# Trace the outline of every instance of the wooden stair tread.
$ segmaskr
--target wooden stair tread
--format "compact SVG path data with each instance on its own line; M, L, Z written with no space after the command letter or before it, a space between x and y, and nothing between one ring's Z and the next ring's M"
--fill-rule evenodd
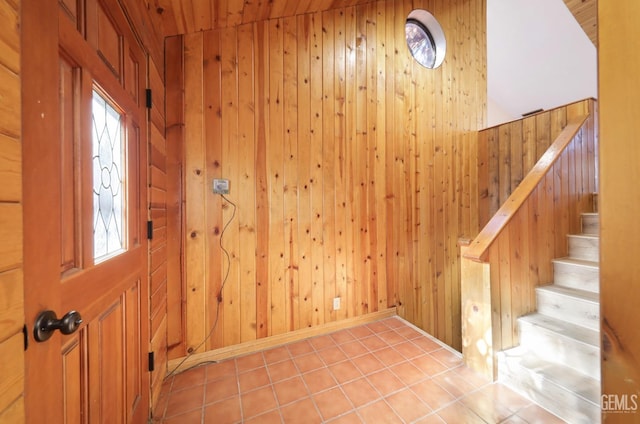
M569 257L562 258L557 258L552 260L553 263L563 263L568 264L594 269L599 269L599 263L595 261L591 261L580 259L573 258Z
M556 293L557 294L575 298L589 302L599 303L599 293L592 292L590 291L560 286L553 284L554 285L540 286L536 290Z
M583 233L581 234L572 234L568 235L568 237L575 238L580 238L592 240L599 240L599 236L595 234L591 233Z
M591 346L599 347L600 343L600 337L598 331L549 316L537 313L533 313L521 317L518 319L534 326L539 327L565 337L570 338Z
M531 371L540 377L559 387L571 392L585 400L595 405L599 405L600 397L600 382L592 378L569 367L559 364L544 360L529 352L528 350L519 346L502 352L507 361L517 361L518 365Z

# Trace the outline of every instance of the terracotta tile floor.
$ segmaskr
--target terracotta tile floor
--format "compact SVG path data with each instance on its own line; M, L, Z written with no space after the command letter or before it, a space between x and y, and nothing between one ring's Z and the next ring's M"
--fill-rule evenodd
M155 412L155 422L167 424L184 423L305 423L503 423L507 424L538 423L551 424L563 421L502 385L489 382L463 365L459 355L396 316L379 321L213 364L201 366L167 379Z

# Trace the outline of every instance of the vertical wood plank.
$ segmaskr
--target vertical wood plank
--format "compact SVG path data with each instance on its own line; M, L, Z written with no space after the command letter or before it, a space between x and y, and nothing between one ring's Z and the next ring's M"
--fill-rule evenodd
M309 148L311 141L311 113L312 107L310 99L311 93L311 70L310 66L311 56L311 15L301 15L297 17L298 33L297 55L298 65L297 69L298 123L298 158L297 165L299 181L297 202L298 210L298 235L299 255L298 259L300 300L299 308L301 328L313 326L312 273L311 257L312 253L311 232L312 217L311 202L311 152Z
M356 316L359 306L356 292L358 261L354 247L357 240L354 236L355 220L353 213L354 179L354 161L360 160L353 154L356 144L355 130L356 98L356 72L355 68L356 56L356 17L354 8L346 8L345 13L345 98L344 145L345 187L346 193L345 215L346 219L345 232L346 262L347 266L346 273L346 279L347 317Z
M256 338L265 338L270 332L269 326L271 321L269 304L271 286L269 282L269 245L271 232L270 227L271 223L269 208L268 167L267 127L270 118L267 100L269 96L269 81L268 77L270 40L268 24L264 22L259 22L254 26L253 43L256 47L255 56L255 108L255 144L256 226Z
M320 265L323 269L323 278L321 282L324 290L324 306L325 322L336 321L339 309L334 311L332 298L336 297L337 258L336 226L338 195L336 160L335 115L336 111L335 107L336 89L335 91L336 65L337 60L334 56L336 24L333 11L322 12L322 73L323 77L322 92L322 135L323 141L322 152L323 212L323 225L322 230L323 238L322 249L323 259Z
M378 311L379 286L378 265L378 228L377 223L378 219L376 195L377 191L376 184L383 184L383 180L377 181L375 177L377 165L377 105L378 99L376 70L377 66L376 11L374 2L366 5L366 36L367 42L366 55L367 59L366 66L366 106L362 106L366 109L367 122L366 127L367 142L366 149L367 165L365 179L365 186L367 201L366 218L366 225L367 243L365 260L368 265L367 273L369 277L364 281L367 288L367 307L365 313Z
M346 109L346 62L347 58L346 43L346 22L345 11L341 9L334 12L333 17L335 24L334 58L335 56L333 88L335 93L334 110L334 131L335 147L333 159L335 171L336 199L336 224L334 232L336 243L336 279L335 296L340 297L346 305L337 311L336 319L342 319L348 316L350 300L348 296L347 286L347 248L347 214L346 210L347 196L346 163L346 123L345 119Z
M285 216L285 236L286 248L285 252L286 276L287 312L288 330L300 329L300 314L299 309L300 301L298 248L298 224L297 203L299 183L298 178L298 150L297 139L298 129L296 116L298 115L298 102L297 89L298 85L297 72L297 39L298 35L297 20L293 18L285 18L284 23L284 151L285 156L284 173L285 183L284 194Z
M501 235L497 241L499 248L499 276L500 280L501 328L501 346L513 346L513 326L512 319L514 310L511 274L511 245L509 237L509 232L505 231L504 235Z
M226 29L220 31L221 59L221 88L222 120L221 125L222 161L222 174L231 181L240 182L240 172L237 165L240 159L238 151L239 128L238 72L237 34L235 29ZM238 207L225 200L222 205L224 226L221 243L227 253L222 267L224 288L222 296L224 317L223 323L223 337L225 345L233 345L241 342L241 330L239 324L241 320L241 299L240 276L240 249L238 216L237 211Z
M375 66L372 84L375 84L376 96L371 99L375 115L370 123L376 131L375 152L375 164L372 178L375 182L375 192L373 198L376 216L375 224L376 230L376 247L372 254L376 257L377 295L377 301L376 310L385 310L389 302L387 264L387 240L386 236L387 226L387 205L385 200L388 190L386 176L387 167L386 118L387 113L386 106L386 81L385 77L386 61L385 57L388 55L386 19L386 10L383 2L376 2L376 28L376 45Z
M185 138L190 141L185 147L185 183L188 188L186 192L186 204L201 205L205 197L206 184L204 180L205 172L205 152L203 132L203 93L202 89L203 79L202 61L203 57L203 33L185 36L185 54L184 58L185 74ZM205 279L206 271L206 226L205 211L203 207L194 207L186 209L186 228L187 238L185 243L186 265L186 322L190 325L186 342L188 351L191 351L205 339L206 333L205 323L206 303ZM198 351L204 351L203 347Z
M206 215L208 222L209 238L216 242L209 244L208 253L207 281L208 285L207 308L206 322L211 324L216 323L216 329L209 329L212 333L207 341L210 348L224 346L223 332L224 324L224 304L218 299L221 293L224 276L222 272L228 269L223 252L220 247L222 230L224 226L223 217L222 196L209 193L214 178L227 178L222 172L223 157L222 152L222 107L220 93L222 81L222 73L220 35L220 31L213 31L205 34L203 63L204 71L204 94L205 100L204 116L206 120L205 135L207 176L205 184L207 188L206 205Z
M267 149L267 172L269 196L269 244L268 248L269 256L269 281L270 301L269 306L271 313L270 321L268 325L270 335L286 333L288 327L287 314L288 297L287 297L285 267L285 229L284 188L285 176L284 169L285 157L284 144L281 139L284 129L284 33L282 20L270 20L269 25L269 92L268 105L269 111Z
M183 90L184 84L183 41L182 37L169 37L166 41L166 51L167 63L165 71L167 78L166 88L167 96L166 102L167 174L167 326L167 344L169 348L169 357L173 358L185 355L184 336L185 321L182 301L183 297L183 271L182 267L184 230L183 225L184 213L182 206L184 191L183 182L184 152L184 94Z
M510 126L501 126L499 132L499 171L499 205L503 204L512 190L511 181L512 183L511 172L512 159L511 152L511 137L510 133L511 129Z
M311 246L310 250L311 282L311 300L312 314L311 325L323 324L325 320L325 310L328 304L325 294L324 261L323 247L324 243L324 233L323 229L325 217L323 206L325 201L324 197L323 160L324 141L323 122L323 84L325 76L323 62L323 29L322 14L318 13L311 15L309 39L310 37L310 46L310 143L309 147L310 155L309 168L310 176L309 180L311 209L310 214L310 230Z
M510 150L509 154L511 158L510 165L510 186L512 192L517 187L525 176L523 160L524 155L523 150L523 137L522 135L523 129L521 121L516 121L509 126L509 136L511 140L510 145Z
M235 143L235 151L238 155L235 170L240 190L233 196L242 207L237 208L239 250L240 306L240 336L242 342L256 339L257 312L256 307L257 290L256 273L256 202L255 129L255 93L254 64L255 52L253 40L254 24L238 26L237 33L238 70L237 76L238 86L238 137Z

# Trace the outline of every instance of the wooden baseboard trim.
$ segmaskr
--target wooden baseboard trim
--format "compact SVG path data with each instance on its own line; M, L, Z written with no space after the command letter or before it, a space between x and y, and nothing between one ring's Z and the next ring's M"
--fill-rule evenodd
M329 333L359 325L370 323L386 318L392 317L397 315L396 308L390 308L385 310L329 323L313 327L305 328L286 333L205 352L191 355L191 356L173 359L168 362L168 375L175 374L203 363L210 362L219 361L233 357L244 355L313 337Z

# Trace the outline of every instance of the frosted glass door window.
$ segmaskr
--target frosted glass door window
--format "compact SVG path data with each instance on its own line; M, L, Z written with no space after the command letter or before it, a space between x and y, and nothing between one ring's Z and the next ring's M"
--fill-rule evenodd
M100 93L94 90L92 105L92 115L93 133L92 137L93 187L94 257L96 263L122 252L126 249L125 240L125 193L124 172L126 168L124 153L124 139L122 131L122 116Z

